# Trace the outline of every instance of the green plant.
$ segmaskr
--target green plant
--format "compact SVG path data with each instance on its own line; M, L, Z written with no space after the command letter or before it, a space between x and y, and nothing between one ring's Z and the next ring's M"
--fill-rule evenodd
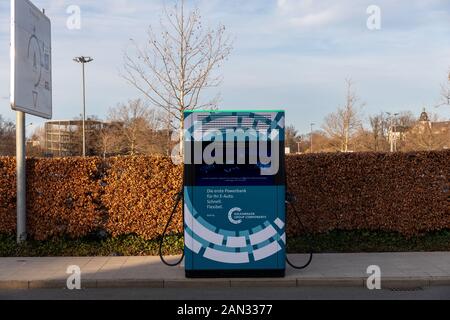
M327 233L288 238L288 253L307 253L312 249L316 253L391 252L434 251L450 251L450 229L438 232L433 232L420 236L408 238L398 233L392 233L368 231L335 231ZM136 235L130 235L115 237L108 237L102 240L97 240L90 238L76 239L59 238L43 241L31 240L20 246L16 244L15 237L7 235L0 235L0 257L21 257L25 256L34 257L63 256L154 256L159 254L159 238L148 240ZM173 234L166 238L164 244L164 255L180 254L184 246L182 234Z

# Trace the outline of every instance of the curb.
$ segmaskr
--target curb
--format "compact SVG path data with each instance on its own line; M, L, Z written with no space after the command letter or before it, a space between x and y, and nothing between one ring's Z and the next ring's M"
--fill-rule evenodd
M366 279L354 277L356 278L310 278L288 279L233 279L183 280L110 280L88 280L82 281L82 289L88 289L144 288L153 289L188 289L199 288L203 289L214 288L284 288L307 287L366 287ZM382 289L407 289L422 288L440 286L450 286L450 277L387 278L382 280ZM66 280L43 280L21 281L10 280L0 281L0 289L5 290L50 289L66 289Z

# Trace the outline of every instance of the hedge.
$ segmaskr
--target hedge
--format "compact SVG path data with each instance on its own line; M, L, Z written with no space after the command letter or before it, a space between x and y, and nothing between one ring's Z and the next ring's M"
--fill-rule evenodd
M324 154L301 157L289 157L287 162L288 172L288 183L290 190L297 198L296 207L303 217L305 227L315 233L321 233L333 230L364 230L396 232L406 236L416 236L429 232L450 229L450 151L440 152L398 153L393 154L373 153L349 154ZM296 234L302 231L298 225L291 224L290 232Z
M293 236L305 233L324 233L334 230L364 230L394 232L410 237L441 230L450 229L450 204L449 200L450 178L450 151L437 152L401 153L320 154L286 157L289 192L296 197L295 206L300 214L307 230L303 230L289 206L289 234ZM104 160L99 158L29 159L27 163L28 181L28 228L30 236L37 241L61 237L80 238L101 230L116 237L124 235L135 234L146 239L153 239L160 235L173 206L173 198L182 186L182 168L172 164L169 158L155 157L121 157ZM0 234L14 234L16 214L15 160L11 158L0 158ZM180 233L182 229L181 213L178 215L169 232Z
M98 206L102 190L99 180L99 174L102 163L100 159L91 159L85 160L78 158L70 158L62 160L29 160L27 168L27 194L28 232L37 240L43 240L55 237L66 236L73 238L85 235L93 231L101 224L103 216Z
M181 189L182 185L182 169L173 165L168 158L152 158L140 157L138 158L120 158L112 159L105 180L104 194L101 199L107 211L109 218L104 228L113 236L136 234L142 236L146 239L153 239L162 233L174 205L174 198ZM179 233L182 229L181 205L178 212L168 233Z

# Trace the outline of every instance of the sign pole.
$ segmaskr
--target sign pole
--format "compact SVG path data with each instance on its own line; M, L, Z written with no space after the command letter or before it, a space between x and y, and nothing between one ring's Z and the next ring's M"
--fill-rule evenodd
M20 244L27 240L27 231L26 227L27 223L26 198L26 155L25 132L25 113L19 111L17 112L16 129L16 166L17 188L17 243Z
M17 244L27 241L26 164L26 128L25 124L26 114L29 114L48 119L52 119L52 92L51 25L51 20L29 0L11 0L11 35L10 48L11 70L11 108L16 111L16 156L17 204Z

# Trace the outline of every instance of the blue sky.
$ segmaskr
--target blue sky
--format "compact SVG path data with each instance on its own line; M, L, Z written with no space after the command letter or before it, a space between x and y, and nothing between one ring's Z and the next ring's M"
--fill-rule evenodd
M345 79L350 77L354 80L358 94L366 105L364 114L410 110L418 114L425 106L445 118L450 118L450 109L432 109L439 99L440 83L445 81L450 65L450 0L197 0L206 25L214 26L220 23L225 25L230 35L235 38L233 54L223 67L224 82L219 89L222 97L220 108L229 109L285 108L288 113L288 122L307 133L310 122L321 123L324 117L343 103L345 96ZM163 0L33 0L38 7L45 8L53 24L53 69L54 119L64 119L79 116L81 108L81 68L71 60L76 55L92 55L96 60L87 68L88 90L88 114L94 114L104 118L109 108L129 99L139 97L139 93L119 76L124 51L129 47L130 37L143 42L149 25L158 26ZM13 120L15 115L8 106L9 83L9 0L0 0L0 115ZM368 18L366 11L369 5L378 5L381 9L382 23L380 31L370 31L365 24ZM69 16L66 11L71 4L81 7L82 30L68 30L65 24ZM39 125L43 121L30 116L28 121Z

